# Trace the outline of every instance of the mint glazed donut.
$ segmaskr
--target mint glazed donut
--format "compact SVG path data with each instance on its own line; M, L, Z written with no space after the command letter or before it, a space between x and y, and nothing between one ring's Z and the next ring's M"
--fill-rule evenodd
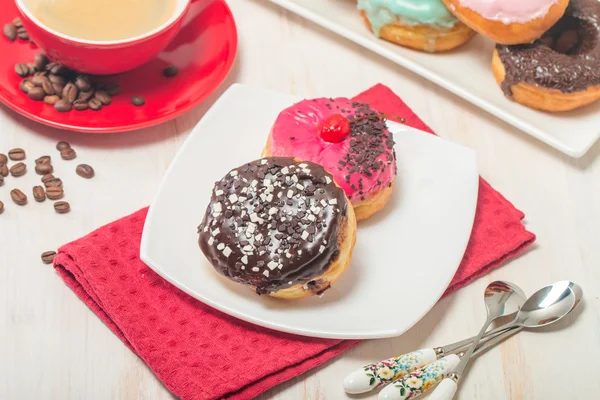
M399 45L427 52L439 52L453 49L468 42L476 33L460 21L448 10L441 0L358 0L358 9L361 13L367 25L376 36Z

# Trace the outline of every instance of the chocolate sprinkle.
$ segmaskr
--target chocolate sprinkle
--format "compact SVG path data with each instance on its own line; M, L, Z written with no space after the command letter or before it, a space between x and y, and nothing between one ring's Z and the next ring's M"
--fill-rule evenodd
M338 228L347 214L347 204L343 191L333 183L333 177L319 165L309 162L298 162L291 158L265 158L251 162L231 171L215 185L210 202L199 230L199 245L205 255L218 272L235 281L255 287L258 294L266 294L298 284L305 284L323 274L339 254L337 243Z

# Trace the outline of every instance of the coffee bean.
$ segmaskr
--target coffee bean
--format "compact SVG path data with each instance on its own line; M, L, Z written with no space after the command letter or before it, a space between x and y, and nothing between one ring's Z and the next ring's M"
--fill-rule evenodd
M26 154L24 150L20 148L14 148L9 151L8 155L11 160L16 161L21 161L25 159L26 158Z
M17 30L17 35L19 39L24 40L30 40L30 38L27 32L24 30L21 31Z
M54 208L57 213L61 214L68 213L70 210L70 204L67 202L63 201L59 201L59 202L54 203Z
M64 89L64 85L61 85L56 83L52 83L53 88L56 94L60 97L62 96L62 93Z
M51 163L40 163L35 166L35 170L37 174L42 175L48 174L53 172L53 167Z
M38 75L40 74L36 67L34 63L27 63L27 66L29 70L29 75Z
M29 79L25 79L20 82L20 88L24 93L28 93L35 85Z
M111 98L106 91L96 91L94 97L94 98L99 100L103 105L109 105L111 102Z
M131 98L131 103L136 106L141 106L145 105L145 100L142 96L136 95Z
M20 17L15 17L12 22L15 27L18 28L23 27L22 21Z
M70 101L63 99L62 99L55 103L54 107L56 111L61 112L67 112L71 111L72 107L72 103Z
M44 99L45 104L54 105L60 100L60 97L56 95L53 95L49 96L45 96Z
M91 85L88 78L86 76L80 75L78 76L77 76L74 82L77 88L82 91L88 91L91 89Z
M0 153L0 165L4 165L8 163L8 157L4 154Z
M94 95L95 92L94 89L91 89L87 91L81 91L79 92L77 100L80 100L86 102L90 100Z
M83 100L76 100L73 104L73 108L78 111L83 111L88 109L89 107L88 102Z
M63 184L60 178L54 178L50 179L43 181L45 187L47 188L51 187L56 186L62 187Z
M42 183L46 184L45 183L50 180L55 179L54 175L52 174L45 174L41 179Z
M87 179L94 177L95 173L94 169L90 166L86 164L79 164L76 169L76 173L80 176Z
M170 78L176 76L178 73L179 72L177 67L173 65L170 65L163 70L163 75L166 77Z
M47 155L40 157L39 158L35 160L36 165L38 164L51 163L51 157Z
M8 169L7 165L2 164L1 166L0 164L0 176L7 177L9 173L9 169Z
M98 82L97 84L96 82L95 89L98 90L106 90L107 86L104 82Z
M58 186L51 186L46 189L46 196L51 200L57 200L61 199L64 195L64 191L62 187Z
M49 264L53 263L53 261L57 254L55 251L47 251L43 253L42 252L41 258L44 264Z
M61 151L65 149L71 148L70 144L68 142L64 141L59 141L56 145L56 149L59 151Z
M75 158L76 158L76 153L72 148L69 148L62 150L60 153L62 159L67 160L71 160Z
M93 98L89 100L88 104L90 109L94 110L95 111L99 111L103 107L102 103L99 99L95 98Z
M28 93L27 93L29 98L36 101L42 101L46 95L46 93L43 88L39 87L34 87L30 89Z
M64 77L57 75L50 74L49 76L48 74L48 78L52 83L61 85L62 86L66 85L66 81Z
M25 77L29 75L30 73L29 69L27 65L23 63L19 63L15 65L15 72L21 77Z
M4 210L4 205L2 201L0 201L0 214L2 214Z
M58 75L63 76L67 75L69 71L68 68L65 67L59 64L54 64L50 70L49 72L54 75Z
M33 195L34 199L38 202L42 202L45 201L46 197L46 194L43 187L41 186L34 186L33 189Z
M18 205L24 206L27 202L27 197L21 190L17 189L13 189L10 193L10 195L13 201L14 202Z
M116 83L114 82L106 85L106 92L111 96L115 96L119 94L121 90L120 86Z
M39 53L34 58L34 63L38 71L42 71L49 62L48 58L45 54Z
M25 164L21 162L18 163L13 165L10 169L10 174L14 177L19 177L25 175L27 169Z
M53 84L47 78L43 80L42 84L42 88L46 94L50 96L56 94Z
M4 35L11 41L15 41L17 37L17 29L13 24L9 23L4 25Z
M62 93L62 99L68 101L69 103L73 103L77 98L78 94L78 90L76 86L71 82L68 82L65 86Z
M32 79L31 77L31 82L37 87L42 87L44 81L49 81L47 77L42 75L35 75Z

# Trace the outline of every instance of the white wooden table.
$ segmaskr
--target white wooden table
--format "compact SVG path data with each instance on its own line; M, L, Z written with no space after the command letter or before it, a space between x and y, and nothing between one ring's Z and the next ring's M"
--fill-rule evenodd
M40 254L81 236L95 228L149 204L168 164L189 132L223 90L234 81L306 96L351 96L380 81L392 88L442 137L473 148L478 152L481 175L526 213L527 227L538 235L537 244L524 255L440 302L421 322L399 338L364 342L331 362L266 392L260 399L345 399L340 383L347 372L363 364L417 348L449 343L476 333L485 317L481 298L485 285L495 279L510 280L522 286L528 294L553 281L568 279L581 283L585 292L584 303L574 315L548 329L522 333L478 358L460 387L459 399L598 399L600 381L596 376L600 350L600 144L581 160L571 160L433 84L318 27L261 0L229 0L239 27L240 50L236 64L226 83L210 99L182 117L156 127L130 133L98 136L64 132L33 123L0 105L0 153L17 146L27 150L30 169L34 158L47 153L53 156L57 175L63 178L72 212L66 215L55 215L50 202L18 208L10 201L9 192L15 181L29 194L39 177L32 172L0 188L0 200L6 204L6 212L0 216L0 399L169 399L173 398L144 363L131 352L64 284L49 266L41 264ZM58 140L68 140L78 152L77 161L60 161L54 146ZM97 176L88 182L75 175L75 166L82 161L96 168ZM390 307L411 305L411 298Z

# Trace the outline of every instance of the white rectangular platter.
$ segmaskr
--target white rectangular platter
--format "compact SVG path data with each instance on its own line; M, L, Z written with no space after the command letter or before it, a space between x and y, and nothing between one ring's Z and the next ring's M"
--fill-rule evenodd
M578 158L584 155L600 136L600 103L566 113L552 114L536 111L511 101L504 97L493 76L490 65L494 44L479 35L465 46L448 53L432 54L412 50L377 39L365 25L356 8L356 0L269 0L374 52L424 77L560 151L572 157ZM400 67L398 73L404 72Z

